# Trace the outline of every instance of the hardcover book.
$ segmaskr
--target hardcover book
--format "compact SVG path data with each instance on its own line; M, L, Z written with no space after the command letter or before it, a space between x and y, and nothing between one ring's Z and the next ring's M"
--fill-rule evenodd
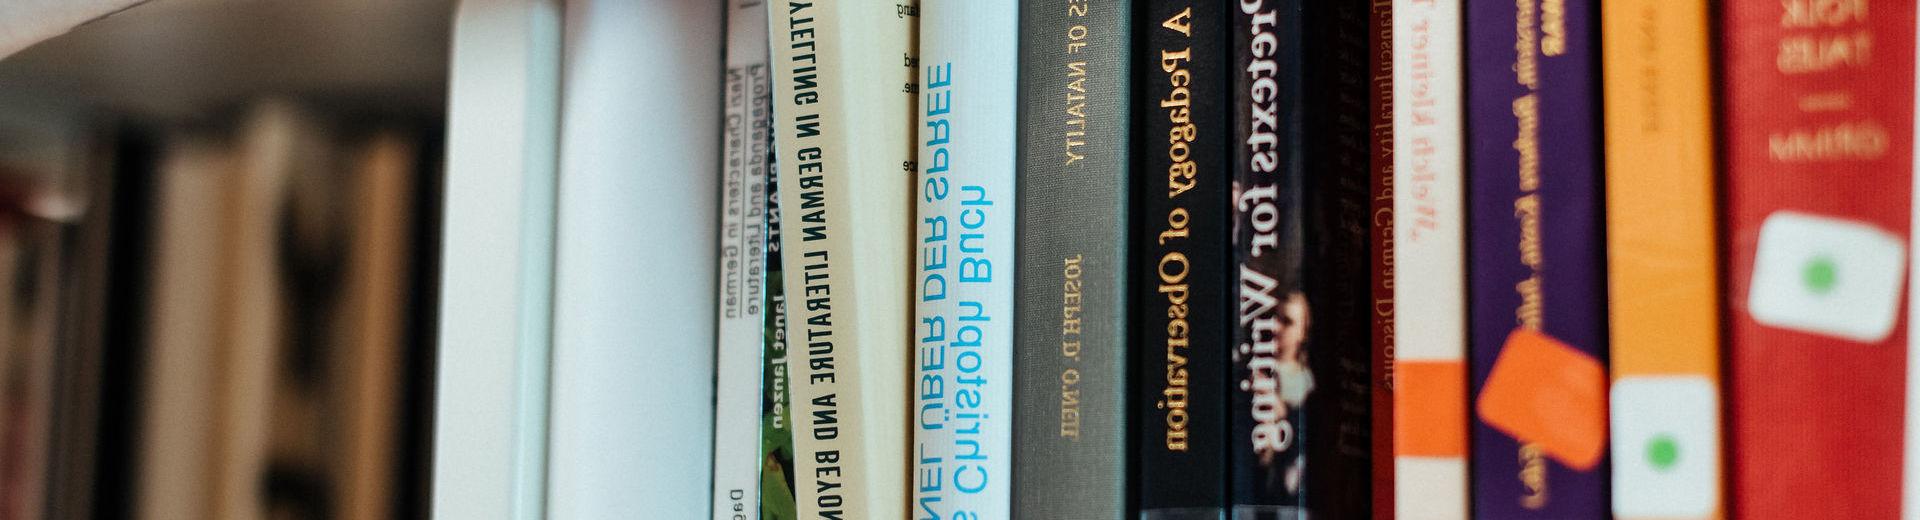
M1612 381L1609 398L1612 459L1612 512L1616 519L1704 519L1721 517L1719 336L1719 293L1708 1L1614 0L1600 6L1604 88L1607 236Z
M1722 77L1742 79L1721 83L1726 245L1728 509L1742 518L1897 518L1903 513L1903 453L1909 358L1903 293L1908 281L1913 167L1915 9L1909 2L1786 2L1736 1L1721 3Z
M1417 324L1415 328L1395 328L1393 365L1394 517L1406 520L1464 520L1467 516L1467 440L1468 434L1467 373L1464 359L1467 345L1463 193L1465 180L1463 148L1461 6L1460 0L1397 0L1393 8L1393 228L1393 317L1397 324Z
M1526 0L1516 3L1468 2L1466 12L1466 101L1469 178L1470 375L1475 417L1471 437L1473 512L1477 518L1566 520L1605 517L1608 510L1606 448L1606 298L1598 84L1597 3L1589 1Z
M766 193L771 119L766 21L767 5L760 0L736 0L728 4L724 78L719 223L717 265L719 275L714 420L712 515L716 520L759 517L763 366L761 356L764 346Z
M919 157L916 187L915 264L914 378L916 382L912 458L913 518L962 519L1009 518L1012 450L1014 334L1014 255L1018 4L1013 0L927 0L922 3L919 66Z
M1250 0L1239 3L1235 19L1236 170L1234 184L1235 257L1239 307L1233 366L1230 493L1234 518L1359 518L1372 513L1369 427L1373 345L1369 207L1371 172L1368 48L1369 4L1361 2L1322 2L1302 0Z
M1132 353L1138 370L1132 408L1139 422L1138 464L1131 472L1137 481L1140 519L1221 519L1227 503L1228 399L1232 334L1235 324L1230 198L1233 169L1233 59L1230 3L1184 0L1150 0L1137 23L1148 46L1137 58L1140 90L1135 100L1141 146L1136 151L1141 171L1132 182L1140 218L1131 255L1133 307L1139 325Z
M1129 142L1133 3L1128 0L1077 0L1063 4L1025 1L1019 14L1019 112L1015 295L1018 314L1015 319L1013 518L1080 519L1118 519L1128 512L1127 429L1127 244L1130 228Z
M907 512L910 349L910 289L915 142L916 77L914 39L918 5L827 0L785 5L770 11L770 30L779 37L773 47L775 139L783 216L782 246L785 292L789 297L787 337L795 348L788 355L794 451L798 518L898 518Z

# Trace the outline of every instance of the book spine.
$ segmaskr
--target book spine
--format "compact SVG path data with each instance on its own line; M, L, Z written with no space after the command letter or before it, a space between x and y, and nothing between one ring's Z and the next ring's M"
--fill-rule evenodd
M759 516L762 520L792 520L796 518L794 440L790 401L790 380L787 362L787 311L781 243L781 220L777 173L765 177L766 228L765 273L764 352L762 356L761 441ZM769 173L777 171L775 151L768 147L766 155ZM773 128L765 128L771 141Z
M1608 510L1606 450L1606 319L1597 73L1596 1L1525 0L1517 3L1469 2L1466 14L1470 230L1471 379L1477 420L1471 431L1474 515L1481 518L1604 518Z
M1138 24L1148 48L1137 55L1141 88L1136 98L1142 172L1133 181L1141 219L1133 243L1132 263L1136 342L1133 353L1139 376L1132 407L1139 420L1138 465L1130 472L1138 482L1140 519L1222 519L1226 504L1229 370L1234 322L1230 216L1233 146L1231 4L1188 0L1147 1Z
M728 9L725 58L722 169L718 255L719 288L715 392L714 477L711 515L717 520L759 517L761 397L764 347L766 188L771 116L765 5L759 0L735 0Z
M1299 0L1242 1L1236 16L1236 109L1235 240L1240 312L1235 334L1231 491L1235 518L1363 517L1371 513L1370 402L1372 341L1369 236L1370 135L1367 43L1370 6L1364 2L1319 2Z
M1604 86L1606 211L1612 382L1609 395L1612 458L1612 511L1615 519L1716 519L1721 517L1719 358L1720 337L1712 115L1709 9L1707 1L1613 0L1601 6L1601 50Z
M1920 377L1911 376L1920 373L1920 355L1908 355L1906 359L1905 406L1904 431L1902 500L1901 511L1902 518L1920 518L1920 450L1920 410ZM1920 316L1920 291L1908 290L1905 316L1909 323ZM1920 272L1920 255L1909 253L1907 259L1909 273ZM1920 329L1908 326L1906 336L1909 345L1920 344ZM1915 133L1909 135L1920 135L1920 101L1916 101L1915 114L1910 129ZM1920 209L1910 211L1909 231L1920 227ZM1913 179L1911 196L1920 196L1920 175L1910 175ZM1920 172L1920 154L1911 153L1915 172ZM1920 46L1920 27L1916 27L1916 44ZM1916 77L1915 89L1920 91L1920 77ZM1920 49L1916 49L1914 59L1920 60ZM1920 64L1915 64L1915 73L1920 76Z
M1467 344L1463 194L1464 182L1460 0L1396 0L1393 10L1393 156L1394 320L1419 325L1416 333L1393 336L1395 518L1407 519L1464 520L1467 516L1467 373L1464 359Z
M1125 0L1087 0L1061 4L1025 2L1020 11L1019 87L1021 100L1019 150L1016 299L1021 310L1015 321L1016 339L1013 518L1121 518L1128 509L1126 377L1127 309L1125 305L1129 225L1129 105L1132 2Z
M1369 214L1371 277L1370 315L1372 322L1369 404L1370 461L1372 470L1371 518L1390 519L1395 515L1394 416L1394 383L1393 376L1395 323L1394 276L1394 141L1393 10L1393 0L1370 0L1367 30L1367 57L1369 76L1370 183Z
M725 1L675 5L672 16L658 16L659 4L617 0L567 0L555 14L563 16L562 84L554 234L551 305L552 337L549 408L545 418L548 457L521 460L546 468L542 517L585 518L648 516L683 519L705 517L711 512L715 355L717 341L715 245L720 241L718 212L723 123L716 110L724 105ZM638 471L634 468L673 468L672 472Z
M433 288L431 369L430 482L428 509L444 518L483 518L508 514L522 518L544 516L549 478L546 465L524 463L548 459L552 371L554 270L563 2L559 0L474 0L457 3L450 31L444 176L426 176L442 183L436 194L441 203L432 234L439 236ZM157 509L143 501L130 509L153 515L139 518L209 518L212 512ZM142 429L139 437L165 434Z
M1010 511L1012 400L1015 197L1018 3L1013 0L927 0L921 4L919 145L916 236L915 415L913 434L913 518L952 519L1007 518Z
M1842 2L1726 2L1721 4L1722 124L1726 263L1729 510L1742 518L1894 518L1903 512L1901 456L1857 457L1857 453L1902 454L1908 348L1900 294L1906 288L1912 206L1915 8L1911 2L1860 1Z
M910 286L911 194L915 150L912 112L915 104L914 34L918 4L873 4L843 0L793 4L770 12L771 34L782 35L774 47L775 136L783 210L793 222L783 228L783 264L797 269L783 278L786 293L796 297L790 309L787 337L804 346L803 355L789 355L795 453L799 519L902 517L907 511L909 351L899 347L910 339Z

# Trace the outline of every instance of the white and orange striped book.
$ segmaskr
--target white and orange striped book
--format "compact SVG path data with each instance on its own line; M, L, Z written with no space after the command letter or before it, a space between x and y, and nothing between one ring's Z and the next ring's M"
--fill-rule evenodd
M1396 319L1394 381L1395 512L1398 519L1451 520L1467 518L1467 413L1465 249L1463 199L1464 186L1461 4L1460 0L1395 0L1393 7L1394 256L1394 295Z

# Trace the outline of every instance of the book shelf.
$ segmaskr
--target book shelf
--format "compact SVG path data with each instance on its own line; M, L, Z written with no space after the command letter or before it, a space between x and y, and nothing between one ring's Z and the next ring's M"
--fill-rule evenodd
M43 178L112 179L119 218L88 215L115 232L133 231L114 273L125 277L108 297L135 303L114 316L131 331L103 345L102 401L140 398L159 387L214 397L189 412L249 423L243 435L191 422L169 422L145 402L101 411L101 486L82 501L100 505L102 515L134 518L252 516L256 508L313 507L360 519L348 488L382 487L383 518L691 517L706 510L710 484L714 270L706 250L717 241L722 29L721 3L579 0L452 0L261 2L242 0L150 0L0 59L0 138L23 134L121 161L106 169L60 161ZM232 339L231 324L206 323L209 350L156 350L152 310L164 306L179 284L156 287L155 254L201 255L219 266L252 265L219 227L193 247L161 248L197 228L179 225L175 206L247 201L223 186L286 182L292 193L351 181L256 171L257 155L284 131L313 136L346 155L374 137L399 133L416 152L409 247L402 355L387 485L341 479L290 493L249 480L278 464L287 379L272 359L298 357L306 324L303 274L268 273L289 288L268 311L210 296L206 307L179 307L169 315L196 322L236 309L251 310L285 335L271 340ZM359 208L352 196L317 196L334 202L266 202L260 215L227 208L187 212L208 224L228 218L293 241L291 213ZM216 457L186 455L147 465L158 431L178 431ZM197 286L253 285L226 279L221 268L200 268ZM174 182L183 170L232 170L191 183ZM196 369L153 368L157 352ZM242 364L276 376L233 376L223 371ZM156 479L179 467L207 478ZM0 146L0 166L18 149L45 148ZM198 373L205 384L169 387ZM354 467L321 459L316 468ZM254 422L242 408L271 414ZM186 498L153 498L160 488Z
M13 292L0 299L49 312L46 323L0 320L0 332L50 338L46 343L0 339L0 373L44 372L47 383L30 383L25 405L7 404L0 461L35 452L46 472L0 471L0 518L206 518L320 514L353 518L496 517L533 518L542 514L545 436L545 393L546 339L513 343L515 359L539 360L523 385L499 384L481 350L494 338L528 337L521 319L551 312L488 303L498 287L480 283L448 284L458 311L439 313L441 237L466 232L444 249L469 262L445 262L452 269L487 263L524 249L492 247L503 234L487 217L522 218L465 185L447 186L445 171L515 166L494 154L445 157L452 52L455 0L260 2L237 0L153 0L55 34L90 16L83 3L29 0L0 6L0 34L11 38L49 26L43 41L0 59L0 251L54 251L10 257L51 264L53 291ZM369 239L400 240L378 254L392 277L365 287L399 297L384 307L342 302L324 314L308 302L361 298L354 267L328 267L317 283L295 274L300 262L244 262L243 227L295 242L291 215L244 210L239 187L284 182L291 190L328 195L285 197L284 212L319 211L322 227L354 230L335 246L349 252ZM224 302L231 286L256 285L233 273L242 264L282 280L284 311L255 310L253 330L275 338L250 337L212 315L239 316L238 307L196 306L175 296L196 292ZM315 391L280 364L304 355L319 344L326 385ZM526 57L554 69L533 97L556 98L558 18L547 27L548 53ZM289 129L289 139L323 144L325 151L295 143L290 171L266 162L271 137ZM468 61L496 65L510 62L500 40L469 38ZM525 259L551 259L551 188L543 244L529 241ZM363 191L381 160L402 191ZM167 344L181 330L201 330L206 347L182 351ZM377 344L389 358L371 370L351 359ZM460 226L441 226L443 200L461 200ZM470 1L504 24L526 26L524 17ZM436 335L461 342L447 359L436 359ZM498 128L498 114L474 114L470 126ZM368 334L384 322L386 337L346 339L350 327ZM553 130L549 128L544 183L552 183ZM462 412L438 414L438 427L455 432L436 443L436 404ZM454 374L446 394L436 400L436 374ZM182 268L201 273L167 285L162 279ZM454 272L480 281L491 277L484 267ZM202 170L196 182L178 182L182 168ZM433 484L457 500L435 505ZM250 362L260 367L239 378L233 368ZM511 153L512 148L486 143L473 149ZM512 90L495 75L484 88ZM497 191L519 198L524 187L504 186ZM365 255L328 257L353 266ZM249 361L233 352L261 351ZM504 306L508 319L486 314Z

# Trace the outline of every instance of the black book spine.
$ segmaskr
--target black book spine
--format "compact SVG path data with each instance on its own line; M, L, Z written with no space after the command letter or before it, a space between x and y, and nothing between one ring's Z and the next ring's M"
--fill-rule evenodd
M1231 3L1193 0L1146 0L1136 22L1144 47L1137 55L1137 170L1133 182L1139 211L1132 259L1135 330L1134 360L1137 371L1133 408L1140 433L1135 474L1139 487L1140 519L1151 520L1221 519L1226 511L1227 491L1230 370L1234 324L1231 190L1234 168L1234 87Z
M1235 15L1237 158L1235 182L1235 244L1240 309L1235 341L1231 489L1234 518L1364 518L1370 513L1369 396L1371 349L1369 226L1368 3L1355 1L1242 0Z
M1020 14L1017 264L1016 291L1015 397L1012 517L1039 519L1113 519L1125 516L1129 505L1127 461L1127 252L1129 233L1128 147L1132 2L1128 0L1023 1Z

